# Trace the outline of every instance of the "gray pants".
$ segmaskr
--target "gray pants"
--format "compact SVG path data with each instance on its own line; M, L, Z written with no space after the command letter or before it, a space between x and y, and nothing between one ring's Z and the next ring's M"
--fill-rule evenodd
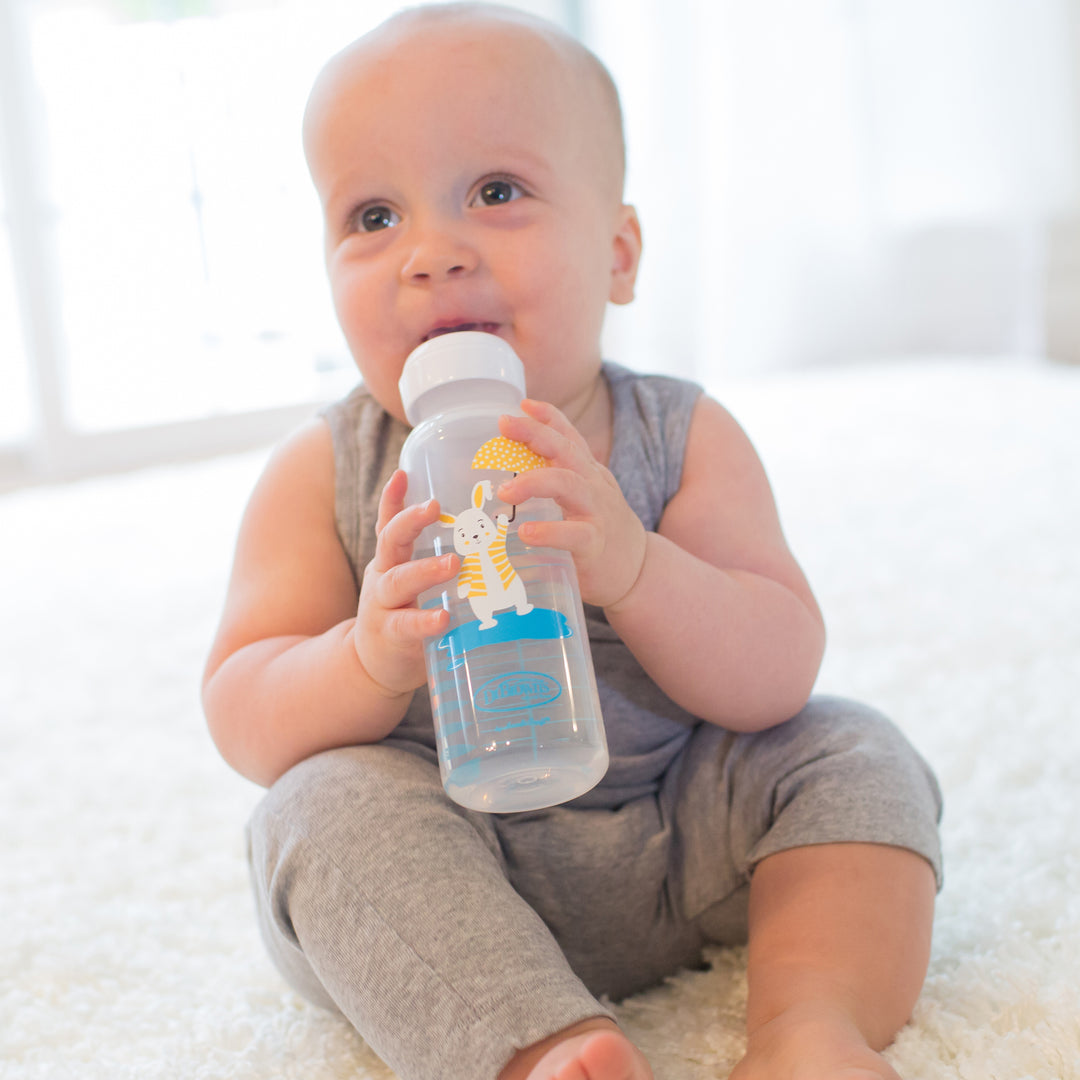
M700 966L703 945L744 942L750 875L757 861L790 847L859 840L910 848L931 862L940 885L940 792L929 768L890 722L870 708L819 696L791 721L756 735L736 735L702 723L653 795L607 810L565 806L514 815L487 815L459 808L444 796L433 755L424 747L392 740L322 753L296 766L276 783L257 809L249 827L250 860L261 930L273 960L292 985L308 999L341 1012L402 1080L493 1080L515 1051L585 1018L611 1014L596 997L619 1000L684 967Z

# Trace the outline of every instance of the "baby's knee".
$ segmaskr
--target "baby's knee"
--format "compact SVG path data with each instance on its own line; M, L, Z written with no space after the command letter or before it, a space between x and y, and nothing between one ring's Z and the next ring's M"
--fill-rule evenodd
M941 812L941 798L936 779L930 767L899 728L881 712L862 703L842 698L822 695L812 698L805 708L783 728L791 727L785 734L793 745L802 748L808 772L834 776L838 784L875 790L884 795L887 788L907 787L917 799L924 797L933 805L935 817Z
M403 805L442 793L437 766L417 754L384 743L342 747L320 753L297 764L275 782L256 809L249 825L251 838L271 847L309 842L331 850L344 844L353 849L388 833L403 816Z
M865 842L908 847L930 860L940 881L940 852L937 828L942 808L941 792L931 768L895 724L875 709L843 698L815 697L794 719L769 732L749 756L757 762L748 772L766 783L768 820L762 838L751 855L752 863L774 850L817 843Z
M272 786L254 811L247 830L248 857L260 931L272 959L291 985L308 999L328 1009L337 1007L312 966L308 948L321 955L320 935L311 928L339 895L348 894L352 883L370 879L386 856L387 828L378 820L379 808L394 804L395 754L405 753L376 745L341 748L321 753L295 765Z

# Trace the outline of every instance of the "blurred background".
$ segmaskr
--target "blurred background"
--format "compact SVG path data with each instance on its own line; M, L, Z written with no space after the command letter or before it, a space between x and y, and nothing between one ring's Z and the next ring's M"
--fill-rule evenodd
M1080 365L1080 0L533 0L517 5L557 21L582 38L608 64L622 92L629 148L628 198L643 216L645 254L636 303L610 313L604 352L633 368L679 373L709 384L791 368L879 363L901 357L1040 357ZM321 258L321 222L300 151L300 120L311 82L328 56L401 5L373 0L0 0L0 488L220 453L270 442L322 402L345 393L357 378L333 319Z

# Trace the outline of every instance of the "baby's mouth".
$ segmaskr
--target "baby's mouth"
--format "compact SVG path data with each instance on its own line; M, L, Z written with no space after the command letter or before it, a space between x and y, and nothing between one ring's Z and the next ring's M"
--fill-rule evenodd
M496 333L499 327L499 323L491 322L464 322L462 323L437 327L424 336L423 341L425 342L437 337L453 333L471 331L490 333Z

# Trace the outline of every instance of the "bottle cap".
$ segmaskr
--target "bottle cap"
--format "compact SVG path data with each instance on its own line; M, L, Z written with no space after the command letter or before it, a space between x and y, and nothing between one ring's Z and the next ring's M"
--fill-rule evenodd
M498 380L514 386L521 395L525 396L525 379L523 365L511 346L504 340L492 334L478 331L460 331L441 335L421 344L408 356L399 381L399 391L406 416L411 424L418 421L412 413L412 406L425 392L449 382L470 379Z

